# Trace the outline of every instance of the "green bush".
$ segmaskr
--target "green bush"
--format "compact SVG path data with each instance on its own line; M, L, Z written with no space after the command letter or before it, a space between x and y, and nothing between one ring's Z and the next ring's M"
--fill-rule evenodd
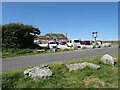
M30 48L34 48L36 45L33 44L33 40L35 35L38 34L40 34L40 30L39 29L34 27L31 25L26 25L19 23L12 23L8 24L2 25L2 48L4 49L9 48L7 49L13 48L17 49L17 48L21 49Z

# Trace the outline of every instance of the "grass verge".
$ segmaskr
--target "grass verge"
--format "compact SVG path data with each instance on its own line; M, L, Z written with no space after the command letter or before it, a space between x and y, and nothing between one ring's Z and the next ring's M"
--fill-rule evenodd
M41 79L37 82L33 81L31 78L27 77L25 77L23 73L27 68L31 68L30 67L26 67L13 70L9 70L3 71L2 79L2 88L6 89L7 88L118 88L118 54L112 54L113 57L117 58L117 64L114 66L106 65L102 63L99 62L99 61L102 56L92 57L84 59L68 61L61 62L51 63L48 64L50 68L55 75L50 79ZM83 69L78 69L74 71L73 70L69 72L65 64L77 63L81 63L84 62L89 62L100 65L101 67L101 69L97 70L87 67Z
M43 52L38 52L39 49L10 49L6 50L3 50L2 54L2 58L16 57L23 56L34 55L41 54L54 53L55 53L55 52L50 50L49 49L45 49L47 50ZM71 49L66 49L64 50L58 49L56 52L61 52L74 51Z
M51 49L46 49L44 50L46 51L42 52L37 51L41 49L6 49L4 50L0 53L0 58L8 58L13 57L26 56L32 55L45 54L52 53L61 52L74 51L73 49L67 49L61 50L63 49L57 49L57 51L54 51L56 52L49 50ZM100 48L104 48L106 47L102 47ZM86 48L84 49L88 49L90 48ZM97 48L96 46L95 48Z

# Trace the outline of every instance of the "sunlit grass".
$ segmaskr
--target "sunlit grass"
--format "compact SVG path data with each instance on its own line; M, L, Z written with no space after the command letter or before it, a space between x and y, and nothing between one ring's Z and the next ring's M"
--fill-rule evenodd
M39 49L10 49L6 50L3 50L2 54L2 58L16 57L23 56L35 55L42 54L54 53L58 52L62 52L73 51L72 49L68 49L62 50L59 49L56 51L55 52L48 49L45 50L47 51L42 52L38 52Z
M92 57L84 59L80 59L76 60L68 61L61 62L51 63L48 64L50 68L55 75L50 79L41 79L37 82L33 81L31 78L27 77L25 77L23 73L27 68L31 68L29 67L25 67L17 69L11 70L9 70L3 71L3 82L2 87L5 88L118 88L118 54L112 54L113 57L117 58L117 64L114 66L106 65L102 63L99 62L99 61L102 56ZM69 71L65 65L66 64L77 63L81 63L83 62L89 62L100 65L101 67L102 68L98 70L87 67L81 70L82 69L78 69L74 71L73 70L69 72Z

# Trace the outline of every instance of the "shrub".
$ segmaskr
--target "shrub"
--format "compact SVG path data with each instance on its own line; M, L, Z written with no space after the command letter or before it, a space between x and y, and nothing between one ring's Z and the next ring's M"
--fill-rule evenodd
M33 41L35 33L36 34L40 34L40 33L39 29L34 27L31 25L26 25L19 23L12 23L8 24L2 25L2 45L3 49L8 48L15 48L15 49L17 48L21 49L28 48L33 48L34 46Z

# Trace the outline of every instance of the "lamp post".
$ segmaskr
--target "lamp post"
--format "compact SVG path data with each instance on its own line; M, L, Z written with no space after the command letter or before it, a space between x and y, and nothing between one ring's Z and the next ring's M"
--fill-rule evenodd
M95 44L96 46L97 44L96 40L97 36L97 32L92 32L92 37L94 38Z

